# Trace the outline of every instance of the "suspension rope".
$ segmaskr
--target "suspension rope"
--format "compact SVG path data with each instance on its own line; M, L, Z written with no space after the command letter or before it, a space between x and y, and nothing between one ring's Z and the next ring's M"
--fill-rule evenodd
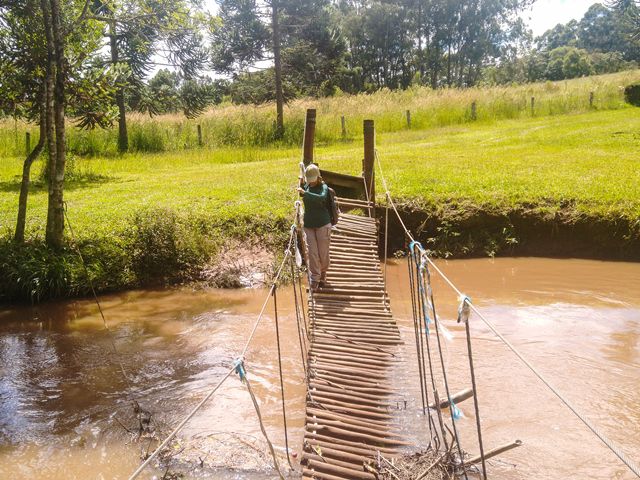
M294 298L294 303L296 319L296 327L299 343L302 363L305 379L307 376L307 371L305 353L307 350L306 344L304 338L306 334L303 329L300 311L300 306L297 291L297 275L294 261L290 262L291 268L292 283Z
M461 443L456 424L456 407L451 397L450 389L443 354L440 332L440 328L438 316L436 310L433 294L430 284L430 277L428 268L421 269L421 277L424 282L424 275L426 272L427 278L427 289L429 296L429 302L431 306L436 335L439 356L445 390L448 400L452 426L456 444L459 455L461 467L463 468L463 474L466 480L468 480L466 469L464 469L464 457L462 451ZM438 404L435 408L439 408Z
M414 327L414 335L416 343L416 351L421 391L421 396L423 415L428 415L428 423L430 438L429 446L433 440L436 444L436 450L439 450L440 443L435 423L428 408L429 402L428 390L426 376L426 367L424 357L424 348L422 335L421 322L418 316L417 298L414 278L413 265L413 257L407 256L411 297L413 321Z
M640 467L631 460L620 448L601 432L597 426L577 410L569 400L560 392L505 338L471 301L468 301L469 307L489 328L516 356L583 424L608 448L640 479ZM465 296L434 262L425 250L420 247L420 254L425 260L456 293L461 297ZM415 242L414 238L404 223L392 197L390 197L390 203L406 235L413 242ZM378 165L382 182L387 194L389 191L388 186L384 175L379 157L376 149L375 154Z
M282 409L284 430L285 442L285 449L288 463L291 469L294 470L290 457L289 450L288 433L286 415L286 408L284 384L282 369L282 360L280 340L279 324L277 304L277 287L274 286L272 296L273 294L274 314L274 319L276 334L276 339L278 355L278 362L279 376L281 391Z
M426 414L426 409L429 403L425 401L426 375L422 370L426 367L424 364L424 359L421 344L422 339L421 332L418 328L419 326L417 311L413 273L413 259L409 256L407 256L408 262L409 278L411 294L412 311L414 327L414 333L416 341L416 349L418 360L418 366L420 379L421 393L423 409L423 414Z
M134 392L133 382L127 373L116 345L114 335L108 324L103 310L97 295L89 270L75 237L74 231L68 215L68 207L67 202L63 202L63 212L70 232L72 244L78 255L81 261L85 275L88 281L92 296L96 304L115 357L123 377L128 387L128 391L134 406L134 411L138 416L142 410Z
M467 303L468 297L465 296L462 300L459 310L458 317L458 322L463 321L465 325L468 358L470 367L470 373L472 385L475 415L476 425L482 468L483 480L487 480L486 459L485 461L481 424L479 405L477 390L475 371L473 363L473 358L471 338L469 323L469 316L468 314L469 308Z
M439 407L439 403L435 379L429 334L430 333L429 324L430 320L428 310L428 302L425 291L424 284L424 278L421 269L421 265L418 261L418 257L415 255L417 243L413 242L410 246L410 249L413 253L415 272L416 277L415 282L417 287L416 294L416 298L419 298L419 303L418 312L422 312L422 320L419 324L419 328L421 343L423 338L426 345L427 355L429 366L429 371L432 389L434 394L436 408L441 429L443 442L446 450L449 450L449 446L444 428L441 412ZM422 333L422 326L424 326L424 337ZM457 441L457 434L452 436ZM445 369L444 363L442 364L443 372ZM452 422L454 417L452 411Z
M234 371L239 374L240 379L246 386L258 418L261 431L267 443L277 472L280 479L284 480L284 477L280 469L276 454L273 445L270 440L265 429L258 403L244 368L244 360L238 359L235 364Z
M201 401L178 425L153 452L138 468L129 478L129 480L133 480L139 476L142 472L151 462L170 442L213 395L231 375L235 370L235 366L230 369L216 385Z
M244 371L244 358L257 330L266 309L268 303L283 272L285 266L291 255L291 248L295 233L292 228L287 248L283 259L274 277L273 282L263 305L241 354L236 361L234 365L216 385L205 397L178 425L153 452L138 468L129 478L129 480L134 480L185 426L193 417L206 403L220 387L231 375L235 370L240 374L241 380L246 379L246 375ZM247 386L260 422L261 429L268 443L274 458L274 463L282 479L276 457L263 425L258 406L248 381Z
M389 196L387 193L386 197L385 214L385 222L384 245L384 264L383 262L384 270L383 275L384 279L385 293L387 289L387 266L388 244L388 233L389 211Z

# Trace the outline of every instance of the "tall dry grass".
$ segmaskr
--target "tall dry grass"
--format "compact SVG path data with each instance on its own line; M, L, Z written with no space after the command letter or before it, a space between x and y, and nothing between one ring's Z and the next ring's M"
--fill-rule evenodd
M579 113L591 110L611 110L625 107L623 87L640 80L640 70L563 81L521 85L434 90L427 87L416 87L403 91L381 90L373 94L346 95L342 94L330 98L297 100L286 106L285 113L285 129L282 139L275 139L275 107L270 104L258 106L224 104L211 109L198 119L189 120L180 115L166 115L153 118L131 113L128 119L131 152L159 152L198 148L197 125L202 127L204 147L255 147L277 144L289 146L298 145L301 141L306 108L316 108L318 112L316 139L321 145L361 137L362 122L365 118L375 120L377 131L381 133L407 129L406 109L411 111L411 129L422 129L473 122L490 122L502 119ZM117 128L106 130L84 131L68 129L69 152L84 156L108 156L117 154ZM21 157L25 152L24 131L31 131L33 144L37 139L37 126L6 120L0 123L0 157ZM346 136L342 133L341 116L346 118ZM472 116L471 105L476 102L476 117ZM535 97L535 108L531 109L531 97ZM590 99L591 91L594 95L592 105Z

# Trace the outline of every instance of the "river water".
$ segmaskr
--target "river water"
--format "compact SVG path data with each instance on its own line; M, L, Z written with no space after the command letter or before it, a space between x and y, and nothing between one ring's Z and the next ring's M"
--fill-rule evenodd
M226 372L242 348L267 293L263 290L179 290L137 291L100 297L111 334L106 331L95 304L87 299L0 311L0 479L126 479L139 465L141 455L154 445L145 436L138 438L132 400L151 413L151 424L160 437L170 431ZM640 462L640 264L531 258L440 261L441 267L496 326L562 393L635 461ZM519 439L524 445L490 462L489 476L502 479L557 478L627 479L635 478L475 316L470 317L485 445L487 449ZM171 446L174 471L187 464L185 478L242 479L275 479L256 415L244 384L232 376ZM406 264L402 260L387 269L391 305L405 342L394 379L398 392L399 417L408 438L423 439L425 422L421 412ZM273 312L270 305L246 356L248 374L259 402L265 426L282 460L284 445ZM278 310L281 328L289 443L293 457L300 451L304 413L304 378L297 339L291 289L284 286L279 292ZM457 298L435 274L434 293L439 316L453 335L444 353L453 392L470 386L464 329L455 323ZM463 449L473 454L478 453L471 400L458 405L466 417L458 421ZM150 470L139 478L162 478L165 470Z

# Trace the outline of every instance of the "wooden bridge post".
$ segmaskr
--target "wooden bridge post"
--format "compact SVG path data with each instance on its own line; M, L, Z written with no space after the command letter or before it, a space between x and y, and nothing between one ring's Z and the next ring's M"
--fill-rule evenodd
M372 202L375 208L375 129L373 120L364 120L363 126L364 132L364 148L363 171L363 175L369 197L368 200Z
M304 136L303 153L303 161L305 166L307 166L313 162L313 155L315 134L316 118L316 109L307 109L306 116Z

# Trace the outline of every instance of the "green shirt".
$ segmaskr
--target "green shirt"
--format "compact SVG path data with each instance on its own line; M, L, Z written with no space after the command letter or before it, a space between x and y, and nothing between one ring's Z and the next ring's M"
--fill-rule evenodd
M305 210L304 215L304 226L308 228L319 228L331 223L331 217L327 205L327 201L329 193L327 185L323 183L312 187L307 184L304 187L303 201Z

